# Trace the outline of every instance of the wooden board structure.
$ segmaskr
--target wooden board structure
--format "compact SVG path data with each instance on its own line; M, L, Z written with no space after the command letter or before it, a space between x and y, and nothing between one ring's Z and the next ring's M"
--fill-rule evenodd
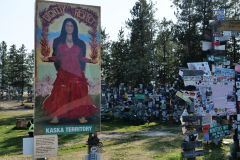
M228 20L223 22L219 25L218 30L221 31L240 31L240 21L238 20Z

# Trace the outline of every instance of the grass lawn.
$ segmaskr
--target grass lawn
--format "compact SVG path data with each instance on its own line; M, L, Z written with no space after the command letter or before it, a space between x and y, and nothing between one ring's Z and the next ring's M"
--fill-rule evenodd
M18 111L1 111L0 114L0 155L12 155L21 154L22 146L22 138L28 136L28 130L26 129L17 129L15 128L16 124L16 118L25 118L29 119L32 117L33 113L33 111L31 110L20 110Z
M101 127L103 133L107 134L110 133L123 133L121 138L113 138L103 139L102 141L104 145L102 154L103 160L176 160L181 158L181 144L182 140L181 129L178 125L174 125L153 123L135 126L136 125L127 125L125 122L113 121L111 122L103 122ZM22 138L27 136L27 130L17 130L15 129L16 118L23 117L30 117L34 111L29 110L25 111L6 111L0 112L0 160L31 160L32 157L22 156ZM88 136L87 134L82 134L78 135L65 135L59 136L59 143L58 158L49 158L55 160L78 160L83 158L87 152L87 147L86 143ZM219 146L210 146L209 144L208 148L210 152L203 157L196 158L198 159L214 159L218 160L223 159L227 159L227 153L229 150L229 146L225 145ZM167 131L175 134L174 135L168 136L158 136L152 137L135 134L140 131Z

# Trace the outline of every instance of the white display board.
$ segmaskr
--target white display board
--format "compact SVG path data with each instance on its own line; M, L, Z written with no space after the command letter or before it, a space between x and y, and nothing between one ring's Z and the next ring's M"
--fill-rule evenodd
M53 157L57 156L58 144L58 139L57 135L39 135L34 137L34 158L38 158Z
M34 140L33 137L28 137L30 138L23 138L23 155L33 155L33 151L34 145L33 144Z

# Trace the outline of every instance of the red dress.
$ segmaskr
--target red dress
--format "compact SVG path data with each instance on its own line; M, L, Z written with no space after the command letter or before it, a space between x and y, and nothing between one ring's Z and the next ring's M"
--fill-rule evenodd
M47 97L43 103L43 107L46 114L51 117L68 118L76 118L93 116L98 110L91 100L88 94L88 84L83 71L81 69L80 65L80 61L85 61L87 60L80 55L81 49L77 45L73 45L70 49L66 44L60 44L57 49L56 57L54 57L54 61L58 61L60 65L55 82L54 82L52 90L50 96Z

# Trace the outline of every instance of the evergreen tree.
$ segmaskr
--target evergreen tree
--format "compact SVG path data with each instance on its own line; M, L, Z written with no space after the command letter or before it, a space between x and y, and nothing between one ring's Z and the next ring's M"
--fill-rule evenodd
M177 12L175 14L178 20L176 26L175 24L175 29L174 34L175 32L175 38L174 38L179 45L177 52L183 54L182 59L183 57L182 62L185 66L187 62L192 61L202 61L200 44L201 38L202 33L201 32L201 21L202 16L201 14L197 12L197 8L199 8L199 4L197 7L196 5L198 1L190 0L173 0L173 2L176 8L177 8ZM204 20L205 24L207 20ZM201 10L204 11L204 9Z
M172 83L176 77L178 73L179 58L175 51L176 49L176 45L173 40L173 22L171 21L167 21L165 17L161 22L159 26L159 30L156 41L156 51L155 60L157 65L156 70L156 82L160 82L161 84Z
M233 66L234 66L234 63L240 63L240 38L238 37L232 36L228 42L227 41L226 48L226 56L229 61L230 59L230 65Z
M230 6L228 10L226 11L229 11L229 15L228 16L232 19L236 20L240 20L240 9L239 11L240 1L238 0L231 0Z
M110 83L109 82L111 78L111 63L110 50L110 46L111 44L109 40L109 36L106 32L104 28L102 31L101 29L101 61L102 59L101 64L101 79L105 81L106 83Z
M122 28L121 29L118 35L118 39L116 42L112 42L111 49L111 55L112 59L111 68L112 68L111 73L112 71L111 79L112 85L118 87L119 84L122 83L127 83L128 81L128 72L131 67L131 61L129 58L129 46L128 41L124 39L124 32Z
M16 48L16 45L11 45L7 56L8 61L7 68L7 74L8 90L8 97L9 99L13 98L13 96L16 92L15 88L13 87L16 87L16 82L19 76L20 76L18 72L17 72L19 68L17 67L19 67L18 63L17 63L20 58L18 54L18 52Z
M214 10L225 10L225 20L232 19L239 19L239 10L237 9L240 3L238 0L198 0L172 0L176 10L175 14L178 20L174 30L176 42L179 44L177 52L183 54L182 61L183 65L186 65L187 62L202 61L207 56L201 53L200 42L202 40L206 40L210 41L214 31L212 27L209 23L210 20L214 19Z
M149 4L146 0L138 0L130 12L132 17L127 22L127 26L130 30L130 52L129 59L131 59L131 70L129 67L128 77L130 84L134 85L143 84L147 84L151 81L152 77L153 69L152 63L153 59L154 50L153 46L154 42L154 38L156 30L155 28L156 22L154 18L154 13L155 11L153 7L153 4L150 0Z
M28 82L24 85L27 87L28 97L28 101L30 102L32 101L34 80L34 50L33 50L29 53L28 53L25 61L26 65L26 82Z
M18 66L17 74L15 74L19 77L16 77L16 79L14 83L14 86L18 88L18 92L19 91L21 96L23 96L24 89L27 85L28 84L30 79L29 78L29 73L27 61L27 56L26 49L24 45L23 45L19 48L18 53L18 55L16 61L16 62Z
M2 41L2 43L0 45L0 87L1 85L0 90L1 90L0 93L2 95L4 90L6 90L7 86L7 46L6 42Z
M214 0L213 3L213 8L216 9L223 9L225 13L225 20L229 20L230 19L235 20L239 20L240 16L239 18L240 13L239 8L240 3L239 0L219 0L221 1Z
M238 35L234 34L234 32L232 32L233 34L228 42L227 41L226 48L226 56L229 61L230 59L230 65L233 66L235 62L236 63L240 63L239 58L240 60L240 39ZM225 9L225 20L240 20L240 9L239 11L240 1L238 0L224 0L224 4L222 4L223 7L221 8Z
M28 53L25 61L26 69L26 79L27 85L28 85L32 86L34 82L34 55L35 51L33 50L29 53Z

